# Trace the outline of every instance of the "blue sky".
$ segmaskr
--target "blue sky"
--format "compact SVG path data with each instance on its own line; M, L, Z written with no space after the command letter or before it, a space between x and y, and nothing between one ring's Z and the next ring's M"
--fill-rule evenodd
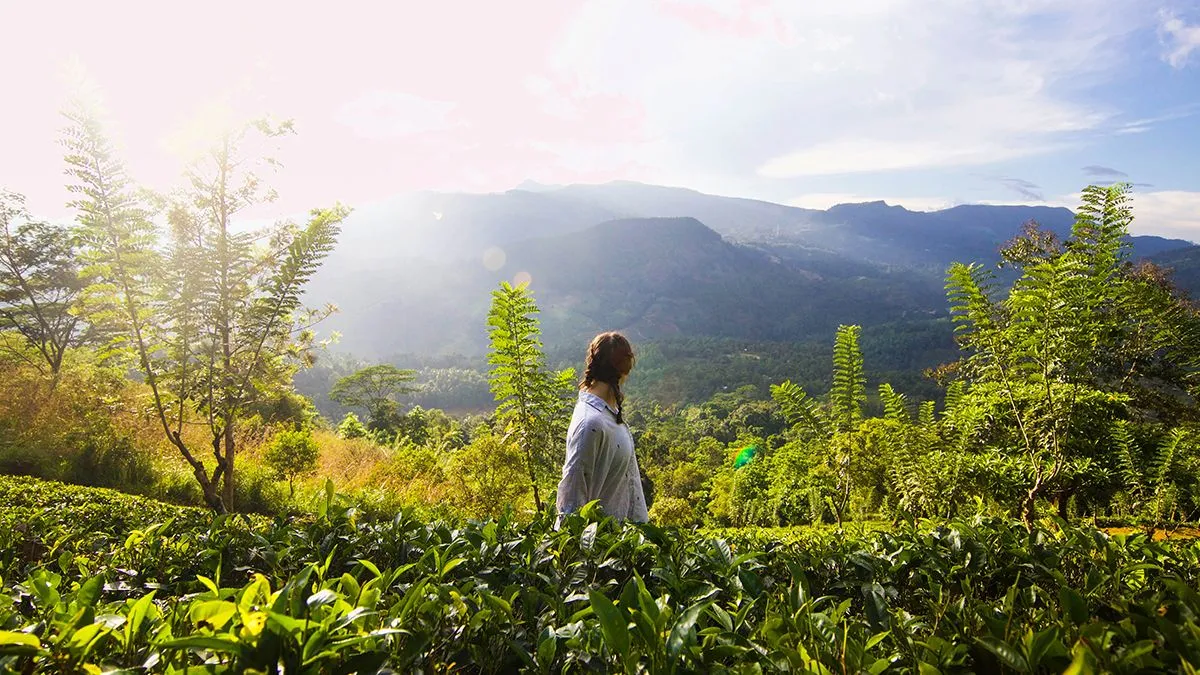
M136 178L155 188L169 189L199 138L231 120L265 113L294 119L299 133L279 155L287 170L273 178L285 214L340 200L359 206L416 190L501 191L529 179L544 183L636 180L821 208L840 202L882 199L920 210L971 202L1073 205L1083 185L1120 179L1136 183L1136 231L1200 239L1200 0L580 0L343 2L337 6L213 0L202 13L174 3L133 2L112 4L79 1L0 4L0 21L14 28L0 45L0 61L21 66L6 73L6 86L19 103L0 110L0 186L27 194L32 211L53 218L64 214L58 109L81 89L104 99L111 127Z

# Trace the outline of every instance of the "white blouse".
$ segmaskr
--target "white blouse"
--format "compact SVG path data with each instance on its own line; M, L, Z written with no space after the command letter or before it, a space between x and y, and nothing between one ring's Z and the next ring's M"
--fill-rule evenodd
M621 520L648 522L648 514L632 437L628 425L616 423L616 411L599 397L586 391L581 391L567 433L566 456L557 494L557 506L559 513L572 513L592 500L598 500L605 514Z

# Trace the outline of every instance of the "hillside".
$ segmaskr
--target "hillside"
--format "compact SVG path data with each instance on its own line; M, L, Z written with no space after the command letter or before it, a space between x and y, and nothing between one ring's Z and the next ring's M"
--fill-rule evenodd
M1151 262L1170 269L1172 281L1180 288L1188 292L1195 299L1200 299L1200 246L1192 246L1187 248L1170 250L1148 257Z
M827 340L840 322L870 325L944 314L943 274L951 261L995 261L997 249L1031 219L1062 236L1068 234L1074 215L1063 208L1011 206L960 206L937 212L916 212L878 202L839 205L823 211L628 182L597 185L546 186L534 184L497 194L417 193L363 208L348 221L336 249L311 284L309 302L333 302L343 310L322 327L343 334L340 349L370 360L404 352L420 354L479 354L487 343L483 327L492 287L527 273L543 312L542 318L547 346L576 342L601 329L620 328L640 340L705 337L760 341ZM1151 237L1132 238L1139 255L1157 254L1187 246L1188 242Z
M612 220L581 231L512 243L507 247L504 265L491 272L475 259L440 262L406 259L386 268L365 269L333 279L325 270L314 283L313 299L336 302L342 311L327 326L344 334L341 349L370 358L399 353L481 353L486 347L485 319L492 287L521 275L529 278L539 303L544 340L549 345L579 342L604 329L620 329L639 341L698 336L767 341L828 340L839 323L871 324L943 314L944 299L940 280L924 275L860 265L839 270L838 256L818 255L814 265L786 262L759 249L730 243L695 218Z
M1021 225L1031 219L1060 234L1068 232L1074 215L1065 208L1013 206L960 206L936 212L916 212L878 202L838 205L824 211L799 208L756 200L709 195L687 189L619 182L597 185L531 186L493 194L417 193L362 207L348 222L330 266L386 266L401 258L426 258L444 261L480 256L491 247L505 248L518 241L580 231L604 221L632 218L694 217L730 241L777 246L786 258L802 258L815 252L842 256L852 261L901 266L922 265L941 270L956 260L985 260L993 258L997 247L1020 231ZM1145 255L1189 245L1185 241L1134 236L1135 246Z

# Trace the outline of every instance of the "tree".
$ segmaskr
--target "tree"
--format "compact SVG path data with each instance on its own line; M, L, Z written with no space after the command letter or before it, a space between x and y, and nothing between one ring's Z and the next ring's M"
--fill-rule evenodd
M1061 244L1038 235L1035 227L1004 250L1005 263L1021 273L1006 296L1001 298L988 271L979 266L957 263L949 269L947 288L961 346L968 351L959 370L973 385L965 396L1002 396L1011 414L1026 473L1026 493L1020 510L1028 525L1036 516L1036 505L1077 462L1087 459L1084 450L1097 444L1083 440L1097 430L1084 428L1085 413L1101 398L1131 402L1135 418L1177 422L1189 408L1194 416L1200 349L1200 321L1194 308L1171 293L1170 289L1129 264L1126 237L1132 217L1127 185L1086 188L1070 238Z
M306 226L284 223L261 233L236 229L232 220L240 210L271 198L239 152L250 133L273 139L289 128L256 123L225 133L207 154L187 171L188 188L172 200L168 209L171 239L164 251L146 203L116 158L95 114L79 106L66 114L71 123L64 140L80 229L85 244L86 274L92 282L84 291L90 319L111 331L113 347L132 355L151 392L151 407L167 438L190 465L209 506L220 511L233 510L237 422L250 405L286 384L294 359L304 359L312 339L311 324L329 312L303 312L299 299L303 288L334 245L341 221L350 213L344 206L313 210ZM213 467L209 469L197 448L190 447L181 432L197 413L209 431Z
M860 325L839 326L836 334L833 359L834 363L833 384L830 395L832 406L832 416L838 431L846 432L855 429L862 419L862 406L866 400L863 358L859 345Z
M306 430L280 431L268 447L264 458L266 463L276 474L279 478L288 480L289 486L289 496L294 497L294 478L315 471L320 453L319 446L313 438L311 432Z
M67 229L31 219L25 208L23 195L0 190L0 318L0 329L16 331L38 353L56 382L66 350L79 345L86 339L86 325L73 310L84 286L76 263L77 241Z
M502 282L499 289L492 292L493 299L488 317L490 348L488 359L490 366L489 383L497 404L497 421L505 428L505 438L514 438L523 453L536 508L540 511L543 507L539 490L539 478L561 465L566 424L568 420L574 370L568 369L555 373L547 370L536 315L539 311L531 293L525 284L517 286Z
M401 369L389 364L382 364L361 369L350 375L339 379L330 390L329 396L333 401L348 407L360 407L368 412L368 426L373 429L382 428L395 404L397 396L414 392L417 388L409 385L415 377L416 371Z
M789 380L771 387L771 393L797 439L780 465L805 466L809 476L821 479L805 489L817 503L823 502L840 525L850 504L853 490L865 463L880 458L868 456L859 429L863 422L862 407L866 399L864 365L858 339L861 329L858 325L841 325L837 330L834 348L832 385L828 403L823 405L811 397L800 387ZM797 455L804 452L813 454L811 465ZM886 390L893 398L900 397L888 386ZM787 481L797 481L797 476L786 476ZM780 489L775 489L776 498L780 498ZM799 509L788 507L793 513Z
M361 438L368 436L368 430L361 422L355 413L348 412L338 425L336 433L340 438L347 439Z

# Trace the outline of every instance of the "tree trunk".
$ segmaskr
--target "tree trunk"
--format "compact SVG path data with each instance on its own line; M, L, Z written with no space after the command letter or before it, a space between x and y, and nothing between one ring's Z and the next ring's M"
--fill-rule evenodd
M201 486L204 500L207 506L220 513L225 513L227 511L220 495L218 494L217 485L208 479L208 477L205 473L202 465L198 468L194 468L194 474Z
M224 460L225 464L223 490L223 499L225 507L228 512L234 512L234 502L235 474L234 470L235 458L235 449L233 423L232 418L227 418L224 429Z
M1022 521L1029 530L1033 530L1033 524L1036 519L1036 504L1037 494L1039 491L1038 486L1030 488L1022 505Z

